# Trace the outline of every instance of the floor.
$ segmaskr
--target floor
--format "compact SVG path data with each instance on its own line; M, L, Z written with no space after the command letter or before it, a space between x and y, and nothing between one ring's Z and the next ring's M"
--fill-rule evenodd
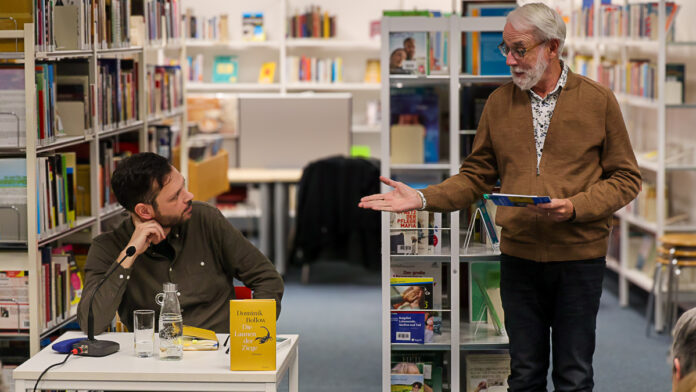
M380 283L379 271L366 271L361 268L337 262L325 262L313 265L308 286L300 284L300 270L291 269L286 278L286 290L278 326L278 333L300 333L300 390L304 392L335 391L380 391L381 378ZM669 336L652 334L648 339L645 334L645 320L643 314L645 295L639 289L632 293L632 306L620 308L616 294L616 275L607 271L598 319L596 352L594 360L596 392L623 391L670 391L671 370L667 360L670 341ZM280 391L286 391L288 386L283 386Z

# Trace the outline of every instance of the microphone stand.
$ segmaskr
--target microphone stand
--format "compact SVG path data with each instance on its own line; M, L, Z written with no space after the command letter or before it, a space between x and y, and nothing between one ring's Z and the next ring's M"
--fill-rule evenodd
M95 288L90 299L88 311L88 328L87 326L88 337L74 344L72 347L78 349L78 355L84 356L101 357L112 354L118 351L120 347L117 342L102 340L95 340L94 335L93 304L94 298L97 292L107 279L121 264L126 258L133 256L136 252L135 246L131 246L126 249L126 255L119 261L117 265L106 274Z

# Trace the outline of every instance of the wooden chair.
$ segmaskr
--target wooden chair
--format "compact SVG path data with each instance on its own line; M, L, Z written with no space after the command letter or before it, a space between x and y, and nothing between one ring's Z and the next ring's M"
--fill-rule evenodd
M667 269L667 290L663 318L670 331L676 321L677 309L677 296L679 292L679 277L683 268L691 268L696 267L696 234L680 233L674 234L665 234L659 238L660 245L658 248L658 255L653 278L653 284L650 291L646 311L647 326L646 333L649 337L651 321L655 313L655 299L658 292L661 288L663 270Z

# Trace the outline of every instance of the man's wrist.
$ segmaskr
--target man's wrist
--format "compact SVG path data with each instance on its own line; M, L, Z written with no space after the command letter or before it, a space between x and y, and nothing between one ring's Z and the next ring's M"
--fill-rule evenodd
M422 205L421 206L418 210L425 210L427 203L425 197L421 191L420 190L416 190L421 200Z

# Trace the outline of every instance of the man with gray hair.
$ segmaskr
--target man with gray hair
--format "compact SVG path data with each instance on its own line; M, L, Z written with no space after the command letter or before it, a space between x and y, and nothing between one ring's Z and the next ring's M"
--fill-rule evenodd
M439 184L418 191L392 179L381 178L382 182L395 188L391 192L363 197L359 205L364 208L397 212L421 209L446 212L467 208L500 181L502 194L550 195L551 202L523 208L498 207L495 223L501 227L501 296L510 344L511 372L508 381L510 391L545 391L550 353L553 359L552 379L556 391L592 391L594 386L592 360L595 348L596 319L602 288L606 254L613 213L635 198L641 186L641 178L619 106L612 91L596 82L572 72L560 58L566 32L565 24L556 12L543 4L535 3L517 8L508 15L499 49L511 71L513 81L500 87L490 95L482 113L471 154L463 160L459 173Z
M678 320L673 331L673 341L671 351L673 370L673 376L672 391L691 391L696 388L696 308L692 308L684 313Z

